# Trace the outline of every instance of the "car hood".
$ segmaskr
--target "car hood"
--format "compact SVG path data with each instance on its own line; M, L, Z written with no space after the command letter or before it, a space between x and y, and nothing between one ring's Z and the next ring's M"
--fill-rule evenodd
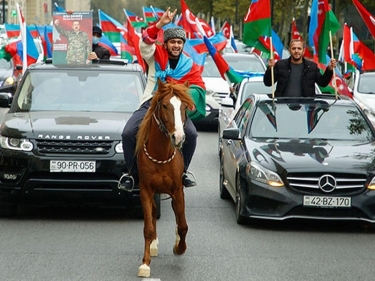
M57 139L62 140L66 139L73 140L112 140L120 140L123 128L131 114L120 112L116 113L104 112L55 112L38 112L10 113L6 114L1 125L1 135L9 137L36 139Z
M211 90L218 93L225 93L229 94L229 86L227 82L228 81L226 81L220 77L202 77L203 80L205 84L205 86L207 90Z
M250 158L258 162L263 166L272 170L278 169L279 173L285 172L296 172L307 171L311 172L318 171L338 171L342 172L346 170L361 170L374 171L375 165L375 142L369 142L363 143L352 141L332 141L300 140L269 140L248 140L247 147L253 147L250 151Z

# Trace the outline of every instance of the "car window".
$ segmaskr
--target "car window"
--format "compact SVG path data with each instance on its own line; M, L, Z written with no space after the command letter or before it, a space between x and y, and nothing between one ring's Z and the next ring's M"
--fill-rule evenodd
M251 114L253 107L253 100L251 99L247 99L243 104L238 112L232 122L236 122L235 123L240 132L241 137L242 136L244 131L245 130L250 119Z
M330 106L321 102L301 105L302 104L295 104L279 103L273 106L271 102L262 102L257 106L251 126L250 135L255 138L272 138L327 139L348 140L367 141L375 139L369 126L359 110L353 106Z
M248 82L244 85L243 92L240 102L242 104L251 94L256 93L260 93L271 94L272 92L272 87L268 87L264 85L263 81L255 81L253 82Z
M265 68L261 61L257 57L250 55L235 56L228 56L224 57L228 64L234 69L238 71L251 72L258 72L263 73L265 72ZM211 58L207 58L205 62L204 69L202 75L204 77L221 77L220 72L219 72L215 63Z
M22 83L19 95L15 97L17 106L16 111L46 111L50 110L73 111L109 111L132 112L138 108L143 88L140 76L136 73L131 72L109 71L88 71L84 72L80 70L62 71L51 71L46 70L42 71L30 71Z
M370 93L375 94L375 90L374 83L375 75L360 75L360 79L358 85L358 92L365 93Z
M264 65L262 63L257 57L251 55L248 55L244 56L235 56L225 57L225 59L232 68L238 71L255 72L259 72L264 73L265 71Z

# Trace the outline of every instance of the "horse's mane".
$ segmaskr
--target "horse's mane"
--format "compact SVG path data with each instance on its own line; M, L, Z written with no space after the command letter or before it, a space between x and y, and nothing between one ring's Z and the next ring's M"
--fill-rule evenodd
M164 99L168 97L170 99L173 95L179 98L181 102L186 104L189 108L193 108L194 103L189 93L189 88L184 84L177 84L172 82L170 83L165 83L158 81L158 89L154 92L152 100L149 108L141 123L137 136L136 151L135 149L136 156L142 148L144 143L148 140L152 122L153 114L156 110L159 103Z

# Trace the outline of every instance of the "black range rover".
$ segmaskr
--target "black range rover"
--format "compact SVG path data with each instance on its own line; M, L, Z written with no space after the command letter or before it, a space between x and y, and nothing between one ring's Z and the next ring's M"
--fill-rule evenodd
M50 63L41 63L30 66L23 76L11 102L6 89L0 89L0 107L11 107L2 119L0 130L0 216L15 215L20 202L37 204L64 203L103 204L125 206L129 203L139 202L139 191L135 189L131 192L119 190L117 186L124 169L124 162L121 139L122 129L134 110L138 107L146 82L141 66L117 61L116 64L97 64L77 66L55 66Z

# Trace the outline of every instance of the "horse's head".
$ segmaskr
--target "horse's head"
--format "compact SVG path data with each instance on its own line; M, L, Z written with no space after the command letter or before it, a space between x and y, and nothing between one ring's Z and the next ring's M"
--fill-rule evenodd
M158 89L154 95L153 100L157 103L156 118L160 121L159 127L169 136L174 147L181 148L185 139L184 126L187 116L186 111L193 108L194 104L188 91L189 90L187 82L183 84L169 83L164 83L158 79Z

